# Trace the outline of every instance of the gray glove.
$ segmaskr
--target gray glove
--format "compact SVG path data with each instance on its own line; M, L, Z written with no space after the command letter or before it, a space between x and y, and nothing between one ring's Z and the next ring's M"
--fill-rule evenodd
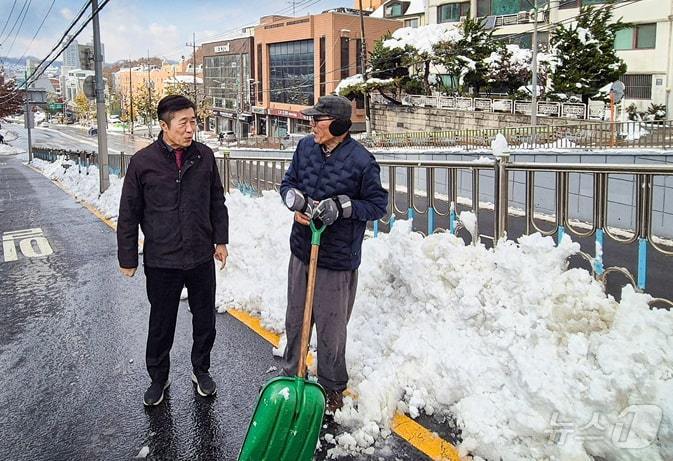
M313 215L315 206L318 203L309 197L305 197L303 193L297 189L293 188L288 190L285 196L285 200L284 201L287 207L292 211L298 211L307 215L310 217Z
M329 225L333 224L340 216L344 218L350 218L352 213L351 202L349 197L345 195L340 195L338 196L320 201L314 211L314 217L318 217L324 224Z

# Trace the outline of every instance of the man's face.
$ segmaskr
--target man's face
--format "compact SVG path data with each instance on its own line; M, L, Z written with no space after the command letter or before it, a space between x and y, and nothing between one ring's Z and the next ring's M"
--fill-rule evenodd
M185 148L191 145L193 136L196 129L196 118L193 108L187 108L174 112L173 117L168 124L162 121L160 123L165 141L174 148L179 147Z
M329 131L329 125L333 122L334 118L327 115L317 115L312 117L311 122L312 132L314 136L314 139L317 144L324 144L335 138Z

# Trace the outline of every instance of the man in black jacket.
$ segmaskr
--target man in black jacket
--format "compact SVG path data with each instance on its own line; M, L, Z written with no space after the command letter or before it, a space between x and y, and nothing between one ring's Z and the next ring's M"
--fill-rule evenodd
M169 385L170 350L173 342L180 296L183 287L187 287L193 324L192 379L199 394L205 398L216 393L216 385L209 373L211 351L215 337L215 270L213 257L221 262L222 269L227 260L228 216L223 189L212 150L205 145L191 140L196 129L195 105L184 96L167 96L159 102L157 112L162 130L154 143L139 151L131 158L124 180L120 205L117 232L119 265L123 275L133 277L138 265L138 224L142 228L144 235L144 265L148 298L151 306L146 354L146 364L152 382L144 395L144 405L151 406L160 404Z
M288 302L285 321L287 342L282 367L285 374L295 374L300 352L300 335L303 316L311 242L310 219L317 218L328 226L322 236L318 259L313 318L317 331L317 362L318 382L327 390L327 410L333 413L342 406L342 393L346 389L348 380L345 358L347 327L355 299L363 238L367 222L379 219L386 214L388 195L381 185L379 165L371 153L349 135L352 108L350 100L340 96L322 96L315 106L305 110L304 114L310 116L313 135L303 138L298 145L280 188L281 195L289 209L295 212L290 241L291 253L288 274Z

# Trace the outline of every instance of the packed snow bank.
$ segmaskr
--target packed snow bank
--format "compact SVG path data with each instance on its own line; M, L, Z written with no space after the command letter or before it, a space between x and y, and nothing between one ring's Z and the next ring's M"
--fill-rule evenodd
M589 460L596 456L612 460L673 460L673 338L673 313L648 308L649 297L625 287L621 303L605 296L599 284L584 269L567 269L566 258L580 249L566 237L559 246L538 234L500 243L495 249L466 245L460 239L445 233L424 237L410 231L410 223L398 220L392 232L365 240L357 300L349 326L348 357L351 390L357 401L347 397L345 408L334 417L348 432L331 438L331 456L372 452L371 446L388 434L391 417L399 409L414 417L420 413L455 416L463 441L460 449L491 460ZM282 333L285 307L289 237L292 215L282 204L277 193L267 192L254 200L236 191L226 197L230 213L230 256L225 270L218 272L217 298L220 311L234 306L261 316L266 326ZM120 191L118 179L100 200L87 183L97 184L97 173L77 175L77 167L39 165L84 198L89 197L109 216Z
M15 155L20 152L19 149L16 148L10 145L2 144L0 144L0 155Z

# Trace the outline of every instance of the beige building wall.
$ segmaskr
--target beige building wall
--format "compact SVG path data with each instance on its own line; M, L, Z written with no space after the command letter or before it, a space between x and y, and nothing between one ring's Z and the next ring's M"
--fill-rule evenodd
M255 58L255 74L262 87L262 98L255 101L258 118L261 111L288 111L290 119L308 106L293 104L287 104L271 101L270 87L269 44L311 39L314 43L314 83L313 92L315 102L320 96L320 38L325 37L325 94L331 94L341 80L341 37L349 37L349 57L348 76L356 74L356 59L359 60L359 50L356 50L356 39L361 38L359 15L329 12L318 15L299 17L271 17L261 18L260 25L255 28L255 51L258 55L261 48L261 76L257 68L259 55ZM400 21L365 17L365 25L366 45L368 50L372 49L376 40L389 31L393 31L402 26ZM364 123L364 109L359 110L353 102L353 123Z

